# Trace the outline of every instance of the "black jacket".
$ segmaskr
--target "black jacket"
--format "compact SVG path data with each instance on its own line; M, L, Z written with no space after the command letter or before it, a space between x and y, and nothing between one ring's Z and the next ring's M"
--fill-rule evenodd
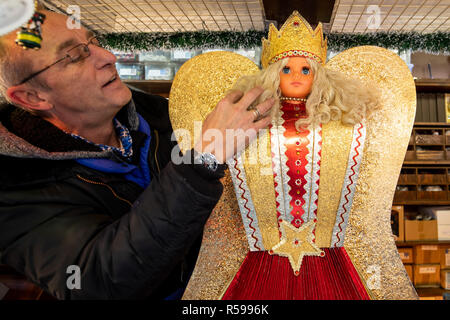
M129 127L133 140L134 162L139 158L139 143L143 141L143 134L136 130L136 110L149 123L152 133L149 160L152 181L146 190L117 174L108 174L79 165L74 158L108 157L121 161L119 157L66 134L46 121L10 106L3 106L0 114L0 263L9 265L50 294L60 299L108 299L163 298L187 282L187 278L195 263L203 227L222 192L222 186L219 179L223 174L223 168L216 175L208 175L202 169L188 164L174 165L170 160L172 149L176 144L171 141L172 130L169 119L166 99L133 91L133 100L119 112L118 119ZM74 273L66 273L70 265L80 266L81 274L81 289L67 289L66 280Z

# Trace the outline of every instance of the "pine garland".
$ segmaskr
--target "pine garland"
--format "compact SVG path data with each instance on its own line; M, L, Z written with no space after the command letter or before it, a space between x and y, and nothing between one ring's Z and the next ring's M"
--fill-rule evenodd
M328 40L329 48L334 51L341 51L352 47L364 45L374 45L390 49L396 49L402 52L410 49L414 52L421 51L438 54L450 54L450 33L445 33L441 32L426 34L422 34L414 32L405 33L389 32L378 32L376 33L355 34L341 33L336 33L328 34Z
M102 36L100 40L102 44L111 49L131 52L150 51L156 49L197 49L226 48L230 49L249 48L260 47L262 37L267 37L267 32L251 30L246 32L230 31L206 31L190 32L168 33L111 33ZM328 39L328 49L339 52L352 47L364 45L373 45L403 51L410 49L413 51L423 51L438 54L450 54L450 33L439 32L428 34L422 34L414 32L405 33L389 32L378 32L376 33L355 34L343 33L331 33L326 35Z
M211 32L207 31L200 31L196 32L159 33L112 33L104 35L101 39L102 43L109 48L124 51L150 51L156 49L201 49L224 48L234 49L243 48L250 48L260 46L262 37L267 34L262 31L248 31L244 32L224 31Z

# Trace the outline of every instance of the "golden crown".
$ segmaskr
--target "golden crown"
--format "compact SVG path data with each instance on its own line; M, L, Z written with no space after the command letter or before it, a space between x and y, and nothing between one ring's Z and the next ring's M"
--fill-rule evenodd
M271 23L269 29L268 39L262 38L262 55L261 62L264 69L271 64L285 58L299 56L314 59L323 65L326 61L327 49L327 40L323 38L322 24L320 22L314 31L309 23L295 10L279 30Z

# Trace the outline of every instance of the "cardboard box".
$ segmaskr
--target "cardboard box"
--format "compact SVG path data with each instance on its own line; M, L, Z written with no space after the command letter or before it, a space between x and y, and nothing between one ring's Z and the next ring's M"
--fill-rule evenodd
M405 241L431 240L437 240L437 220L426 220L422 221L416 220L405 220Z
M450 206L435 206L433 207L420 207L419 212L424 215L433 217L437 222L437 235L436 240L450 240ZM450 150L446 152L450 154ZM447 138L448 140L448 135Z
M449 123L450 123L450 93L446 93L445 96L445 102L446 118L446 122Z
M411 247L399 247L398 250L400 257L404 265L405 264L410 264L414 263L413 254L413 248Z
M145 68L145 80L169 80L173 79L174 73L174 72L173 68L169 65L151 64L153 65L146 65Z
M446 269L448 270L441 270L441 286L443 289L450 290L450 269Z
M144 67L142 64L136 63L117 63L116 66L119 75L122 80L143 80L144 78Z
M414 279L413 280L414 286L427 287L433 287L440 286L440 264L429 264L425 265L413 265L413 275Z
M440 248L440 263L441 269L450 269L450 245L441 245Z
M403 206L392 206L391 215L391 222L392 232L394 236L395 241L404 241L404 210Z
M413 282L414 276L413 270L413 266L409 264L405 264L407 265L404 265L406 271L411 281L412 282Z
M417 264L440 264L441 257L440 256L440 249L439 245L435 244L433 245L418 245L414 246L414 263Z
M450 211L447 206L447 209L437 210L436 209L436 213L438 228L438 240L450 240Z

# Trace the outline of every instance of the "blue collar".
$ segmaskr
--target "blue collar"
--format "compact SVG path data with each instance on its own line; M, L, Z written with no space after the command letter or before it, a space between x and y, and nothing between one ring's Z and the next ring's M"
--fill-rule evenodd
M94 145L98 147L103 151L109 151L111 150L128 159L132 157L133 153L132 144L132 138L128 129L123 125L114 117L114 127L118 137L121 143L121 147L119 148L113 146L101 144L97 144L88 140L85 138L76 134L68 133L74 138L82 140L90 144Z
M139 121L138 131L142 132L146 134L146 138L141 148L139 164L135 165L130 163L122 162L117 162L113 160L104 158L76 159L77 162L87 167L104 172L111 173L122 174L127 180L135 182L143 188L146 188L149 184L151 180L150 171L148 164L148 158L150 149L151 133L150 127L146 120L141 115L137 114Z

